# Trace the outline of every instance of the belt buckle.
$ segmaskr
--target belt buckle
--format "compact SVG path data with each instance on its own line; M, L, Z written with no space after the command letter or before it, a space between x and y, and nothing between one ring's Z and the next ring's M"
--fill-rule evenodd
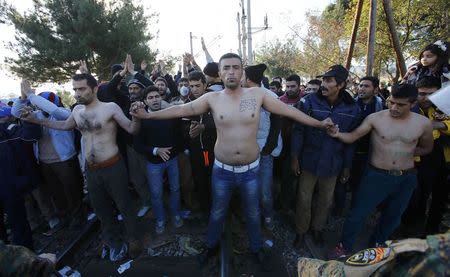
M402 171L404 170L389 170L389 174L393 176L402 176L404 172Z

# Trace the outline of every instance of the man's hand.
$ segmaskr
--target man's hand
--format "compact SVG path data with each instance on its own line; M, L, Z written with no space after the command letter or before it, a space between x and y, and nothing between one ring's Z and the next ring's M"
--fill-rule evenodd
M127 62L125 67L126 67L128 72L132 75L134 76L136 74L134 62L133 64L132 60L131 55L127 54Z
M145 71L148 65L146 61L144 60L142 60L141 63L140 67L142 71Z
M85 74L89 73L89 72L86 62L82 60L78 61L80 62L79 70L81 74Z
M327 129L327 134L332 137L337 138L338 138L340 133L339 131L339 127L338 125L334 125L333 127Z
M203 51L207 51L205 50L207 49L205 44L204 39L205 38L201 37L201 43Z
M34 110L29 106L24 106L20 111L20 119L27 122L34 123L38 124L39 122L39 121L36 117L34 113Z
M341 171L340 179L339 179L341 184L343 184L347 183L350 177L350 169L348 168L344 168L342 172Z
M190 127L189 134L191 138L195 138L200 135L200 134L204 132L205 128L204 124L202 124L196 121L191 121Z
M145 104L142 102L138 101L131 103L130 111L130 115L135 118L143 119L147 119L149 115L149 113L145 111Z
M165 76L167 73L166 69L165 68L165 64L163 60L160 60L159 63L161 76Z
M35 90L31 89L31 86L29 81L25 79L24 78L21 82L21 95L23 98L22 100L26 99L28 96L35 93Z
M292 172L295 176L299 176L301 172L300 173L300 168L299 164L298 159L297 157L292 157L291 160L291 168Z
M320 126L324 129L328 130L328 129L333 127L334 125L333 120L332 122L331 118L328 118L324 119L322 122L321 120L322 126Z
M170 149L172 149L172 147L165 147L167 148L162 147L157 149L157 155L161 157L165 163L167 161L170 159Z
M129 59L129 55L127 53L126 58L122 65L123 67L123 69L119 72L120 76L124 77L127 73L128 72L127 65Z
M431 121L433 128L433 130L447 130L447 124L446 126L443 122L434 120L432 121Z
M183 63L186 67L187 66L190 64L190 60L188 54L189 53L184 53L182 57L183 57Z

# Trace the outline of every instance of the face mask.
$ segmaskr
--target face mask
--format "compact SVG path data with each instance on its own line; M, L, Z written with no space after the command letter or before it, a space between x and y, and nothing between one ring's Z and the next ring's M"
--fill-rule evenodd
M180 89L180 94L185 97L186 96L188 95L190 90L189 89L188 87L184 86L183 85Z

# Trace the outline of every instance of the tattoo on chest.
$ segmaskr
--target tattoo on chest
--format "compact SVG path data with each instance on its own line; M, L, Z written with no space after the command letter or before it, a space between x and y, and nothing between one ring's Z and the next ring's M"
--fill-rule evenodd
M254 98L252 99L243 99L240 101L240 105L239 110L241 112L251 111L255 111L256 109L256 99Z
M102 128L102 125L96 120L95 116L91 115L84 114L80 114L80 118L79 129L83 131L92 131L97 130Z

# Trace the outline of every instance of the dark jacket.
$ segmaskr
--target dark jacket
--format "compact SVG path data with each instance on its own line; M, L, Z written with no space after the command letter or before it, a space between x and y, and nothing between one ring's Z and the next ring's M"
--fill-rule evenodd
M154 163L163 163L164 161L157 155L153 155L153 151L155 147L173 147L170 151L170 159L176 157L179 152L183 150L183 142L182 123L181 119L153 120L141 120L141 127L138 135L134 137L136 150L140 153L144 155L149 162Z
M304 124L294 123L291 142L291 153L292 157L297 156L301 169L311 172L314 176L327 177L338 176L343 168L351 168L354 144L346 144L328 135L325 130L303 125ZM297 108L314 118L322 121L328 117L336 124L338 124L341 132L350 132L360 124L360 109L353 98L347 92L341 92L337 102L334 106L330 106L325 98L320 91L306 96L299 101Z
M183 129L184 137L187 142L187 146L190 151L197 151L206 150L214 153L214 147L216 142L217 136L216 128L214 120L211 111L201 115L190 117L189 120L190 121L184 120ZM190 124L191 121L196 121L201 123L205 125L205 129L203 133L195 138L192 138L189 136ZM190 98L186 103L191 102Z
M34 167L34 162L27 151L27 145L37 141L41 136L41 128L39 125L24 123L21 125L6 123L2 123L0 126L0 197L11 197L14 195L23 193L37 183L37 173Z

